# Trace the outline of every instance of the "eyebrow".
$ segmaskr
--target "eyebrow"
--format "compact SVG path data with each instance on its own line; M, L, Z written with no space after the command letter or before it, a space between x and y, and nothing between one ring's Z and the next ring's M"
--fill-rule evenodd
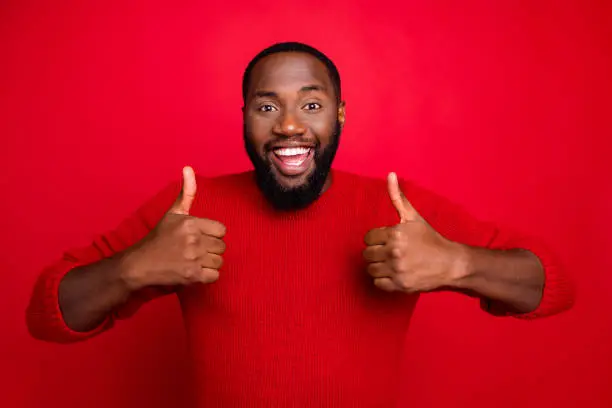
M263 90L259 90L254 93L254 97L264 98L268 97L273 98L278 98L278 94L276 92L272 91ZM299 93L304 93L316 91L325 91L326 87L319 85L309 85L302 87L299 91Z
M274 98L278 97L277 93L272 91L259 90L261 91L257 91L254 93L254 97L264 98L269 97Z
M315 91L325 91L326 88L324 86L318 85L309 85L301 88L299 92L302 93L310 92Z

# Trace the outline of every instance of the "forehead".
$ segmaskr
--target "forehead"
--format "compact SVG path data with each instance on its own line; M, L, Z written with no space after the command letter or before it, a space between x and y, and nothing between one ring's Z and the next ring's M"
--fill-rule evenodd
M249 96L254 91L263 89L273 91L279 90L292 91L290 90L298 91L302 86L313 85L323 85L330 94L334 91L327 68L319 59L307 53L295 52L283 52L281 53L273 54L263 58L255 65L251 73L249 92Z

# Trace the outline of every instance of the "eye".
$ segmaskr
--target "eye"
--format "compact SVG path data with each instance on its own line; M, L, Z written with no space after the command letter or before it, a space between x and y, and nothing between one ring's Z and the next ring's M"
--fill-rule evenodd
M264 112L270 112L278 110L273 105L269 104L264 104L258 108L259 111Z
M311 110L310 111L314 110L318 110L321 109L321 105L320 104L315 102L310 102L312 103L308 103L303 107L307 110Z

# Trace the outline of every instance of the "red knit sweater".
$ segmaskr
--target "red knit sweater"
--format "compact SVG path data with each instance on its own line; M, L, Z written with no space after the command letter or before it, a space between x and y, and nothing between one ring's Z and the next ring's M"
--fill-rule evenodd
M220 278L215 284L190 286L178 291L195 366L199 402L202 407L299 407L314 406L343 407L392 407L397 396L389 390L397 390L402 349L417 296L379 291L365 273L362 255L364 234L372 228L397 224L398 217L387 195L386 182L334 170L332 186L308 209L287 213L273 211L256 186L251 172L215 178L198 177L198 195L191 212L195 216L215 219L227 225L226 250ZM129 247L147 234L168 209L180 191L180 182L166 188L113 231L98 238L91 246L67 252L60 261L44 270L37 283L27 314L29 327L34 337L57 342L71 342L85 339L109 329L117 319L129 316L144 302L165 292L154 288L143 291L96 329L87 333L74 333L64 324L58 306L58 283L65 273L76 266L91 263ZM519 317L526 318L546 316L568 308L573 300L571 287L551 254L541 244L497 229L494 225L477 221L457 206L426 190L406 181L401 181L402 189L414 206L433 227L447 238L470 245L498 248L521 247L535 252L545 265L546 282L543 300L535 312Z

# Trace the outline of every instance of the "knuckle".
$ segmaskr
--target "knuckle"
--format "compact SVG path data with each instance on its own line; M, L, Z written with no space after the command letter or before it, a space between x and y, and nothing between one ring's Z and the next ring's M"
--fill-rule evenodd
M197 254L193 246L189 246L185 248L183 252L183 257L187 260L192 261L196 259L198 255Z
M395 227L391 232L391 238L395 240L401 240L403 237L403 233L401 229L402 228Z
M198 243L199 240L198 235L191 233L187 233L184 238L185 240L185 244L189 246L192 246Z
M401 257L402 255L402 250L398 245L394 245L391 249L391 257L396 259Z
M188 233L192 233L197 229L196 224L194 219L186 217L185 219L184 217L180 225L183 232Z
M195 272L193 266L186 266L183 270L182 277L188 282L192 280L195 274Z
M413 287L412 286L409 281L409 280L404 277L404 278L397 279L396 285L403 291L411 291L409 290Z
M398 273L403 273L407 272L407 267L403 261L402 263L399 259L395 258L392 261L391 265L394 271Z

